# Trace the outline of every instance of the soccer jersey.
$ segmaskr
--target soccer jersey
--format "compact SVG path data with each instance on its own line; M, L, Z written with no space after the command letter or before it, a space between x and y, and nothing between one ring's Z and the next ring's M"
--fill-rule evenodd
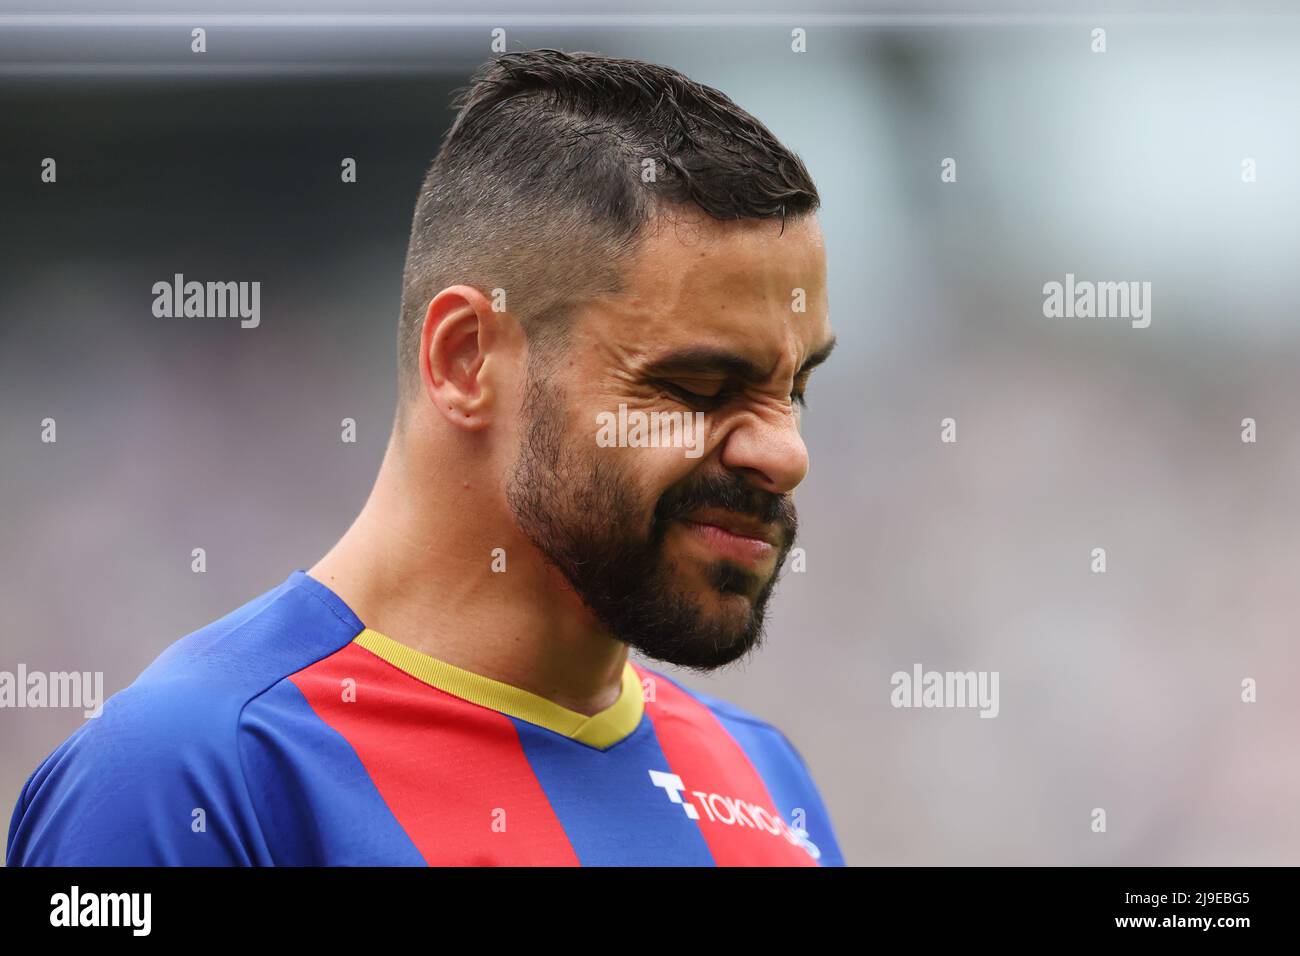
M283 583L226 617L178 641L44 760L22 789L8 833L8 865L844 865L831 822L803 759L779 729L742 711L629 660L617 702L597 714L586 716L511 686L453 666L368 629L331 589L298 570Z

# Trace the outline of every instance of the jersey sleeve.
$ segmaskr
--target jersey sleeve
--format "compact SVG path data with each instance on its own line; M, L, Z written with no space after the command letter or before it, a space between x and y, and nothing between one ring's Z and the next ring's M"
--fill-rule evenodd
M100 716L91 718L42 762L23 787L9 827L6 860L8 866L194 866L253 865L265 862L265 844L249 799L236 740L240 703L215 699L187 680L131 686L107 701Z
M772 728L782 741L794 766L794 772L799 780L798 788L802 794L804 832L819 848L822 866L842 867L846 865L830 815L817 785L805 760L800 752L783 732L776 728Z

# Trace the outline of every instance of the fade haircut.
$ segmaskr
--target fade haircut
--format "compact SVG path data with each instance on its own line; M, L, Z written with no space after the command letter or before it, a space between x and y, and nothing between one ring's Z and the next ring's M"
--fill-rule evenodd
M458 113L425 178L416 205L406 261L399 335L399 384L403 397L419 392L418 353L424 318L431 298L450 285L467 283L491 298L495 289L505 290L505 308L516 316L528 339L530 364L563 342L572 307L587 298L620 291L623 270L650 220L669 216L675 207L694 206L718 220L763 219L784 220L817 210L820 198L803 162L758 121L723 94L666 67L632 59L543 49L501 54L480 67L451 102Z

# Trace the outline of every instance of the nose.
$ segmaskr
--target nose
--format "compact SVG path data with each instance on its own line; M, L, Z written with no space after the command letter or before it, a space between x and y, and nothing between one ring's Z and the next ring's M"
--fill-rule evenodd
M721 453L721 463L731 471L741 474L754 485L772 493L783 494L793 490L806 476L809 465L807 448L800 435L796 416L792 412L769 418L752 417L737 426L726 436Z

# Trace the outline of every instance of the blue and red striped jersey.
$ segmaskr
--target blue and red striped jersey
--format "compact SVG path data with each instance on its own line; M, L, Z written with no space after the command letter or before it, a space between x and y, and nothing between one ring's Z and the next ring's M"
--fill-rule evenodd
M629 660L618 702L598 714L586 716L512 686L454 667L367 628L337 594L301 570L228 616L174 643L39 765L21 792L8 832L7 865L844 865L829 816L802 757L778 728Z

